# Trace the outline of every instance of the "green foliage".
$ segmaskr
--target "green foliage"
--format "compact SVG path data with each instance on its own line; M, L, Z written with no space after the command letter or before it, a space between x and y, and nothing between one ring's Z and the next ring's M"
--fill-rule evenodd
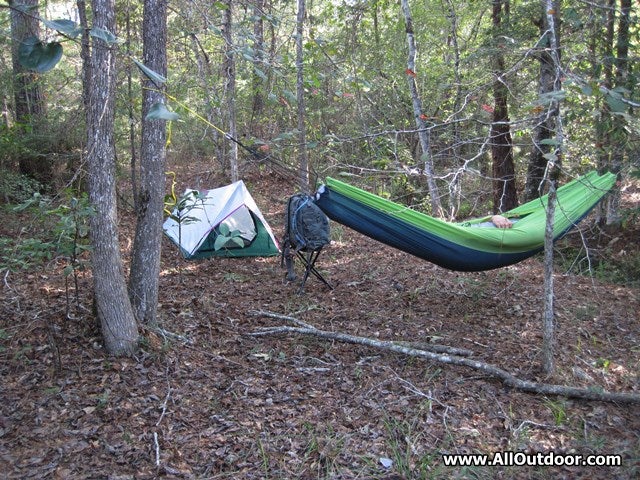
M39 192L43 187L38 181L30 177L8 170L0 168L0 198L6 203L21 203L26 201L33 197L35 193Z
M559 400L546 400L545 405L550 411L553 417L556 426L561 426L567 422L568 418L567 405L565 401Z
M32 36L24 40L20 45L18 53L19 62L26 68L34 71L38 73L45 73L54 68L61 58L63 53L62 45L58 42L51 42L43 43L36 37Z
M51 200L37 193L29 199L6 213L7 215L31 213L38 218L45 224L53 225L37 236L27 237L28 233L17 239L0 237L0 250L1 254L0 270L9 270L14 271L32 268L56 257L63 257L67 263L63 271L65 276L73 274L84 267L81 254L89 249L88 235L89 231L89 218L95 214L95 210L89 203L86 195L75 197L71 196L66 204L52 205Z
M241 236L241 232L239 230L235 230L231 231L228 225L224 223L221 223L218 228L218 234L215 240L214 245L214 250L217 251L223 248L236 247L244 248L244 242Z

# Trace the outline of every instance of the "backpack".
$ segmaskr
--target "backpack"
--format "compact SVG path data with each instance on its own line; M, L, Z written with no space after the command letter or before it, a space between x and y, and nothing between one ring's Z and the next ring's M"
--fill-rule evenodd
M281 261L281 267L286 267L287 271L286 280L291 281L296 279L294 268L294 260L296 256L300 257L306 266L305 273L299 292L303 291L304 285L310 273L315 276L331 289L332 287L316 269L314 265L323 247L330 243L329 219L317 205L313 196L301 193L293 196L288 200L285 222L285 231ZM300 252L305 251L305 256Z
M293 196L288 200L285 236L285 243L289 243L296 251L304 250L311 251L319 249L330 243L330 231L328 218L316 204L313 196L301 193Z

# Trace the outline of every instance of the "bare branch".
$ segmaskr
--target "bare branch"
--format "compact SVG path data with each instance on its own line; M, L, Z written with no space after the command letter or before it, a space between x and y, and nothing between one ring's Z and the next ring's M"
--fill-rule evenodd
M640 395L631 393L615 392L536 382L520 379L505 370L490 364L455 355L431 352L424 350L400 345L394 342L379 340L337 332L321 330L311 326L304 327L279 326L263 328L248 335L255 336L260 336L286 334L295 334L308 335L339 342L361 345L441 363L471 368L479 371L491 377L501 380L505 385L522 391L545 395L561 396L589 400L623 403L640 403ZM283 316L286 321L291 317Z

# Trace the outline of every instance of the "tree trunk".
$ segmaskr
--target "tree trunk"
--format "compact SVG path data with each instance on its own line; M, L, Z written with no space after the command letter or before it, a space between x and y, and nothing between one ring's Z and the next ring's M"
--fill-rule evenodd
M422 103L419 94L416 81L416 59L417 51L414 34L413 22L408 0L401 0L401 5L405 21L408 46L408 50L407 77L411 94L414 116L418 134L422 154L421 158L424 165L424 170L431 199L432 216L442 217L443 213L437 185L435 180L433 162L431 157L430 142L422 108Z
M130 272L129 294L137 320L155 326L158 300L162 231L164 196L164 174L166 159L166 120L145 118L154 104L164 103L164 87L145 77L143 83L142 138L140 161L140 190L138 196L137 223ZM145 0L143 19L143 63L153 71L165 77L167 73L166 45L167 41L167 0Z
M493 120L490 131L492 160L493 182L493 209L494 213L504 212L517 206L517 196L515 180L515 169L507 99L509 91L504 79L505 65L503 50L505 46L501 28L504 16L508 16L509 5L508 0L493 0L493 34L496 48L493 58L493 73L495 77L493 87L495 104L493 114Z
M630 83L629 51L631 16L631 0L620 0L620 8L616 44L616 54L614 62L615 70L615 87L631 92L634 86ZM628 144L627 121L619 115L614 115L612 119L610 141L611 155L609 169L620 176ZM619 228L622 221L620 210L621 193L619 187L615 187L606 199L606 224ZM629 107L625 113L631 113Z
M225 84L224 90L225 94L227 111L228 125L228 133L233 139L237 139L236 112L235 100L236 92L236 78L233 40L232 33L233 21L232 10L232 0L226 0L226 7L223 11L223 36L225 43L223 69L223 76ZM238 164L238 146L236 142L232 141L230 145L230 173L231 181L235 182L239 179Z
M551 106L551 102L543 99L549 99L548 95L552 93L557 87L556 82L555 65L550 46L557 41L557 32L550 33L548 29L548 22L543 19L536 22L540 27L541 38L537 54L540 64L539 95L540 102L537 108L539 112L537 121L533 131L533 148L528 165L525 189L525 200L531 200L540 196L544 193L544 182L547 165L547 156L552 150L552 146L547 142L553 138L554 128L553 122L556 114Z
M562 71L560 61L560 50L558 30L559 18L559 2L554 0L542 0L542 5L544 12L543 16L545 28L545 32L549 32L549 43L548 47L553 69L553 89L548 109L549 115L549 124L554 126L554 134L553 151L545 155L546 165L545 170L548 176L549 190L546 218L544 267L544 293L542 364L543 371L548 375L552 375L555 370L555 317L554 313L553 258L554 223L555 215L557 182L560 172L562 157L562 148L564 141L564 134L559 102L559 94L561 87Z
M12 59L15 114L15 119L18 126L25 134L29 131L35 131L43 125L46 112L46 105L44 95L38 74L25 68L19 61L19 48L26 39L33 36L40 38L40 31L38 9L38 0L20 0L20 3L10 1L11 9L11 28L12 46L11 51ZM21 173L31 176L43 184L50 184L53 173L52 163L40 156L22 155L18 160Z
M254 72L252 79L252 87L253 95L250 131L254 137L262 137L263 133L260 127L265 101L264 90L265 92L264 53L264 11L266 4L266 0L254 0L253 12L254 18L254 32L253 44L254 56L253 60ZM262 75L257 74L262 71Z
M308 153L306 145L305 109L304 90L303 48L304 23L305 14L305 0L298 0L297 7L296 36L296 59L297 81L297 102L298 136L299 146L298 153L299 165L298 169L299 175L299 186L302 192L308 193L310 189L308 158Z
M82 95L83 105L85 112L85 119L89 108L89 94L91 83L91 64L89 30L87 19L86 6L85 0L77 0L76 5L78 10L79 22L82 28L81 41L81 48L80 55L82 62Z
M89 92L89 107L87 115L87 155L89 198L97 213L91 219L92 266L97 314L101 324L105 347L109 353L117 355L134 354L138 338L137 326L127 291L124 275L117 228L116 175L114 132L115 86L116 75L115 46L94 37L91 58L91 68L94 73ZM94 27L115 32L114 0L93 0Z
M18 52L21 44L29 37L35 36L39 38L40 34L38 11L38 0L22 0L18 2L8 2L15 7L11 9L12 60L14 84L15 116L19 123L30 123L43 117L45 113L44 95L39 81L38 74L25 68L19 61Z

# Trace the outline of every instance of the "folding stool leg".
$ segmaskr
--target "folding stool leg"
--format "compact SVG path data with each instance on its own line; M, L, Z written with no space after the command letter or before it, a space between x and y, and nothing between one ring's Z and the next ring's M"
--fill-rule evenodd
M318 279L323 283L330 289L333 289L329 282L319 273L315 267L315 264L321 252L322 248L308 252L306 252L307 256L303 255L299 250L298 255L302 260L306 267L305 269L305 273L299 292L303 292L304 285L310 273L311 273Z

